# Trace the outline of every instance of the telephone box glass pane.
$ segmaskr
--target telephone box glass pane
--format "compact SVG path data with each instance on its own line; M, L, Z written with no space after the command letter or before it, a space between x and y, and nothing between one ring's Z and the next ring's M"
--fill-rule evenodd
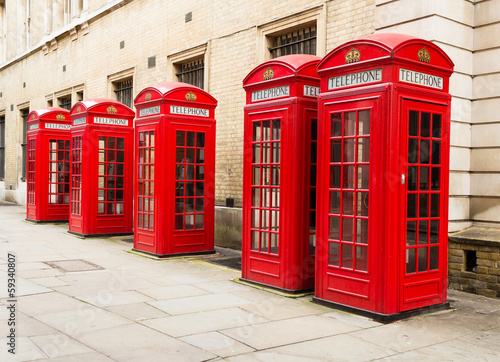
M261 120L253 122L253 133L252 146L253 154L252 158L253 166L252 185L252 205L254 208L252 212L252 250L267 253L277 254L279 249L279 200L280 176L281 145L280 141L281 135L281 122L278 118L271 120Z
M154 130L144 131L139 132L139 139L144 141L139 143L139 152L138 177L139 181L138 194L140 201L139 206L144 202L144 207L139 207L138 213L138 228L145 230L154 230L154 170L154 158L147 155L154 155ZM118 201L122 201L121 196L124 190L119 190L123 185L123 177L117 177L116 185L117 189L116 197ZM123 175L123 165L118 163L116 170L117 175ZM176 183L176 195L183 189L184 183ZM117 138L117 147L120 147L121 143L120 138ZM120 209L119 203L117 205L117 214ZM119 153L124 151L117 151Z
M439 218L441 214L440 194L432 191L440 191L441 159L442 115L426 112L419 112L415 110L410 110L408 116L408 163L413 165L408 166L407 199L406 248L407 259L406 274L420 273L438 269L438 246L429 246L429 244L439 244Z
M204 191L205 137L205 133L201 132L183 131L176 131L176 180L186 180L189 182L177 182L176 189L175 226L175 230L179 231L184 230L203 229L204 225L204 214L203 203Z
M70 167L69 160L69 146L70 140L49 140L49 152L51 156L49 163L49 183L48 187L49 201L50 204L68 204L69 200L68 196L69 190L69 171ZM34 162L34 156L34 149L30 149L28 144L28 150L29 162ZM27 168L30 173L29 169L35 167L34 163ZM28 178L28 184L29 182L29 176Z
M81 169L82 147L82 136L76 136L72 137L71 158L72 171L71 180L71 205L70 212L74 215L81 215ZM104 191L102 193L104 196Z
M366 110L331 114L330 162L329 215L329 234L330 246L336 252L336 257L330 255L329 264L337 267L364 272L368 272L368 232L369 196L370 124L371 110Z

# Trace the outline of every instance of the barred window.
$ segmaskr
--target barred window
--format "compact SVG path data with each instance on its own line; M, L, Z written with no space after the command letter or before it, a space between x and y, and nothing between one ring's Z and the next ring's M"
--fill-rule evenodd
M316 55L316 25L311 25L306 27L275 36L273 42L273 46L268 48L273 58L286 55L297 54L307 54Z
M118 101L128 106L128 107L132 107L132 103L133 99L132 97L133 87L133 80L134 79L130 78L125 80L114 82L115 88L114 93L115 91L117 101Z
M27 119L29 115L29 109L27 108L22 110L21 109L21 114L23 125L23 139L21 144L22 148L23 155L22 158L22 180L26 180L27 172Z
M69 96L66 96L58 98L59 106L62 108L69 110L71 110L71 95L67 95Z
M0 179L3 179L5 176L5 116L0 116Z
M179 81L193 85L198 87L202 89L204 88L204 60L202 57L201 59L193 60L182 64L178 64L178 68L179 72L176 75Z

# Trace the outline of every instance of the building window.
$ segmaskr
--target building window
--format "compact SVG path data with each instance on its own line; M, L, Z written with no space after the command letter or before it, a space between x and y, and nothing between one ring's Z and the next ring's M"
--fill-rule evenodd
M22 181L26 180L27 172L27 120L29 113L29 108L28 108L20 110L21 114L23 126L23 136L22 143L21 143L23 155L22 156Z
M68 96L65 96L58 98L59 107L69 110L71 110L71 103L72 105L71 99L71 95L66 95Z
M316 55L316 25L310 25L303 28L277 35L273 37L272 46L268 48L271 53L272 59L281 56L293 54L307 54Z
M0 116L0 179L3 179L5 176L5 116Z
M177 64L177 68L178 72L176 74L178 81L190 84L198 87L202 89L204 88L204 59L202 58L179 64Z
M132 95L133 93L133 79L131 78L127 78L129 79L118 81L113 83L114 87L114 91L116 96L117 101L118 101L128 106L128 107L132 107L132 103L133 99Z
M84 101L83 100L83 90L81 91L77 91L76 94L76 102Z

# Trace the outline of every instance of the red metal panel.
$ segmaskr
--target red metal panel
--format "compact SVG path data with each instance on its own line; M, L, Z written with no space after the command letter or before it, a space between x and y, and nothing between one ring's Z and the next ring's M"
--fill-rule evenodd
M102 99L91 99L76 103L70 112L72 120L71 133L72 138L71 151L71 209L69 227L70 232L85 236L94 235L127 234L132 233L133 193L133 146L134 130L133 120L135 113L128 107L114 100Z
M319 136L318 143L318 187L316 269L316 300L329 302L353 309L370 312L377 317L392 317L421 308L446 303L447 250L450 96L447 92L453 64L447 55L435 45L424 40L400 34L375 34L343 44L328 54L318 65L321 80ZM362 112L370 111L369 135L360 131ZM368 146L369 141L369 161L365 160L364 152L360 155L360 146ZM368 190L362 176L365 171L369 172Z
M134 100L137 111L136 130L136 157L135 226L134 249L160 256L165 256L192 253L214 253L214 224L215 168L215 123L214 115L217 102L211 95L198 88L185 83L167 82L148 87L141 91ZM147 162L147 155L154 151L155 159ZM154 147L146 142L154 133ZM146 191L154 182L154 191L151 196Z
M32 111L29 115L27 121L28 125L27 140L28 144L27 175L28 186L27 209L27 220L39 222L68 220L69 206L69 133L70 118L67 110L56 107L49 107Z
M243 85L247 93L247 104L245 111L242 255L242 278L290 291L312 289L314 282L314 249L315 245L316 181L317 98L319 83L315 67L320 58L308 55L291 55L277 58L259 65L245 78Z

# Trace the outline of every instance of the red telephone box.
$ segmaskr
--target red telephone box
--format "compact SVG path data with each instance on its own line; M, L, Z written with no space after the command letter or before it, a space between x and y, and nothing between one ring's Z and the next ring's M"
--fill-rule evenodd
M317 99L319 92L319 79L316 66L321 58L310 55L290 55L273 59L258 66L244 79L243 85L247 93L247 103L245 109L243 207L242 264L242 279L293 292L314 288L315 218L316 209Z
M216 122L214 117L217 101L208 93L197 87L182 82L168 82L145 88L135 97L135 106L137 110L136 129L136 152L134 249L159 256L214 253L215 138Z
M318 165L318 237L315 301L357 311L387 321L420 312L423 307L443 308L447 306L447 250L450 96L448 92L449 78L453 71L453 62L439 47L428 41L400 34L375 34L346 43L331 51L318 65L321 80Z
M57 107L49 107L33 111L28 115L27 150L27 199L26 220L37 222L56 221L67 221L69 212L69 176L70 120L69 112L65 109Z
M75 104L71 110L72 125L71 130L71 186L69 232L75 234L84 236L101 235L119 235L132 233L133 163L134 146L133 142L134 132L133 125L134 111L123 104L113 100L105 99L89 99Z

